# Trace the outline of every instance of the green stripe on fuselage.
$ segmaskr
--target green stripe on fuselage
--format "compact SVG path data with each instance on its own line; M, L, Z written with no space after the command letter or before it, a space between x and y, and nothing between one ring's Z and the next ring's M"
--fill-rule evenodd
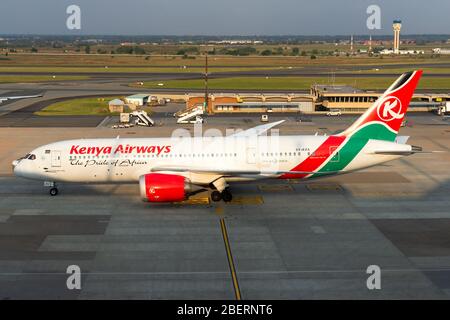
M373 123L362 128L352 135L342 148L339 151L339 156L332 157L319 171L319 172L311 176L310 178L320 177L328 174L327 172L334 171L341 171L354 159L367 143L371 139L390 141L394 141L397 135L388 129L384 125L377 123Z

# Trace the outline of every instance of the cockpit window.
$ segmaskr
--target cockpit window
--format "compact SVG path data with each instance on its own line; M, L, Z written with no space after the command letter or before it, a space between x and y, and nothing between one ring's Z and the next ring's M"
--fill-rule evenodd
M26 158L30 160L35 160L36 158L37 157L33 154L31 154Z
M18 159L18 160L27 159L29 159L27 158L31 155L30 154L26 154L26 155Z

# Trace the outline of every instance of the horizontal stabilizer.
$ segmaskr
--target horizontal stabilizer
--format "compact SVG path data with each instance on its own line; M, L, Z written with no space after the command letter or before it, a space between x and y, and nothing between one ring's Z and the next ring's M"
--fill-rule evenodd
M395 140L396 143L402 144L406 144L408 140L411 137L407 136L397 136Z
M402 155L421 154L442 153L446 152L444 151L432 151L412 150L406 151L408 150L402 151L401 150L395 151L387 151L389 150L384 151L380 150L381 151L376 151L372 152L375 154L394 155Z

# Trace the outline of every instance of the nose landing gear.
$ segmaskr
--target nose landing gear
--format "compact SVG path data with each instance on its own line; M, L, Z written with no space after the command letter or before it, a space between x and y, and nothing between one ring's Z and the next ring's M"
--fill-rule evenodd
M50 181L45 181L44 183L44 187L50 187L49 192L49 193L51 196L55 196L58 195L58 189L55 183Z
M55 187L54 187L49 190L49 194L52 196L54 196L58 195L58 189Z

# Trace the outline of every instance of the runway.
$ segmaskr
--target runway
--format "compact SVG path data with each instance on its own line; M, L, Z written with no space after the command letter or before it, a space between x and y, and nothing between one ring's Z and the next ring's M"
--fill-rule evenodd
M60 195L50 198L41 184L16 178L11 175L11 161L27 153L35 147L52 141L83 137L114 137L119 131L106 128L0 128L0 291L0 299L109 299L335 299L339 298L360 299L448 299L450 295L450 206L449 193L450 127L437 116L422 114L409 117L414 126L401 129L401 135L411 135L410 144L421 146L426 150L441 150L445 153L419 154L360 172L309 182L287 181L271 181L231 186L236 199L231 203L210 203L205 192L184 204L145 204L139 198L138 185L60 185ZM350 117L335 118L313 117L310 123L297 123L290 118L280 128L282 134L327 134L346 127L354 118ZM259 124L255 117L212 117L204 128L250 127ZM120 136L168 136L175 127L168 121L162 127L125 129ZM66 267L73 264L80 266L82 273L82 290L68 290L66 286ZM378 265L381 269L381 290L367 290L368 265Z

